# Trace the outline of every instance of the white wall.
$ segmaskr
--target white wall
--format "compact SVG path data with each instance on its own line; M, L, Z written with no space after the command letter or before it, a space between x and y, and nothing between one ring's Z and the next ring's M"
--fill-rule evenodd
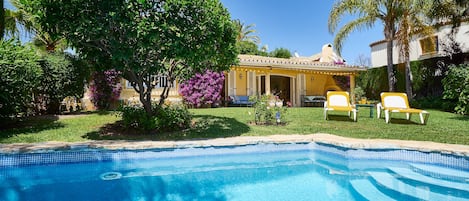
M437 35L439 40L439 48L437 53L433 54L422 55L422 50L420 46L420 38L413 38L410 45L410 60L413 61L421 59L427 59L433 57L442 56L445 54L442 50L442 44L448 40L447 34L450 33L452 25L448 25L441 27L435 35ZM379 67L387 65L387 60L386 41L381 41L379 42L373 43L370 45L371 51L371 59L372 67ZM457 33L455 38L457 42L459 42L462 48L463 52L469 52L469 23L467 22L462 24ZM393 63L396 64L402 62L399 57L399 48L394 41L393 52Z

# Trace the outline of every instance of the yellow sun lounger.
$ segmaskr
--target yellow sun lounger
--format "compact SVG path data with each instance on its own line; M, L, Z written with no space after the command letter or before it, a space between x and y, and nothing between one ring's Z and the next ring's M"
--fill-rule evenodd
M386 123L389 123L391 118L391 113L406 113L407 120L410 120L411 114L419 114L421 124L426 124L429 116L428 112L420 109L410 108L408 101L407 95L405 93L387 92L382 92L380 96L381 96L381 104L377 108L378 119L379 118L382 110L384 110L385 118Z
M324 105L324 116L327 121L328 119L328 111L343 111L348 112L349 118L351 115L352 112L353 114L353 120L357 122L357 111L350 103L350 97L348 92L344 91L328 91L327 94L327 99Z

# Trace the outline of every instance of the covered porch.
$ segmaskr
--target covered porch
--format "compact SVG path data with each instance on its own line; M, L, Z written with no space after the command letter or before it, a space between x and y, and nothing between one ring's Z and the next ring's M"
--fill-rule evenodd
M327 91L348 90L338 84L334 78L336 76L346 76L349 81L350 91L353 96L355 81L355 76L360 72L366 69L358 67L346 65L342 63L326 62L315 61L309 57L307 58L292 58L288 59L276 58L248 55L239 55L240 64L232 67L226 75L224 96L249 96L267 94L272 94L277 96L284 101L284 105L288 102L293 106L297 107L302 105L302 97L307 96L325 96Z

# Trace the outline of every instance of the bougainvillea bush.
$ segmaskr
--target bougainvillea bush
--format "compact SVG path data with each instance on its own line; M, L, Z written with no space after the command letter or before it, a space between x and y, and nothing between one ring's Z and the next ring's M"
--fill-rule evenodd
M333 77L337 85L343 90L344 90L348 91L350 88L350 77L348 76L336 76L338 75L334 76Z
M181 83L179 92L183 97L184 101L188 104L194 107L200 107L204 105L212 105L218 103L220 99L224 81L225 78L223 72L214 72L209 70L202 74L197 73L194 77L182 83Z
M113 69L102 72L94 72L92 76L92 81L91 81L89 89L91 93L91 98L90 96L91 101L98 110L103 110L110 109L110 106L119 99L122 88L120 82L120 72L117 71Z

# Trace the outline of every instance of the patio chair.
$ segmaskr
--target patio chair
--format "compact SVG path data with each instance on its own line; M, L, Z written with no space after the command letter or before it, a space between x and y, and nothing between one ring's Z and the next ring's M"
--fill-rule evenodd
M357 122L357 111L352 105L351 106L349 93L345 91L328 91L327 94L327 99L324 105L324 116L327 121L328 119L328 112L331 111L343 111L348 112L348 116L351 117L352 112L353 114L353 120Z
M410 120L412 114L419 114L421 124L425 125L428 119L429 115L427 111L419 109L411 108L409 105L407 96L405 93L387 92L382 92L380 96L381 96L381 103L377 109L378 117L379 119L382 110L384 110L386 124L390 122L392 112L393 113L405 113L407 120Z

